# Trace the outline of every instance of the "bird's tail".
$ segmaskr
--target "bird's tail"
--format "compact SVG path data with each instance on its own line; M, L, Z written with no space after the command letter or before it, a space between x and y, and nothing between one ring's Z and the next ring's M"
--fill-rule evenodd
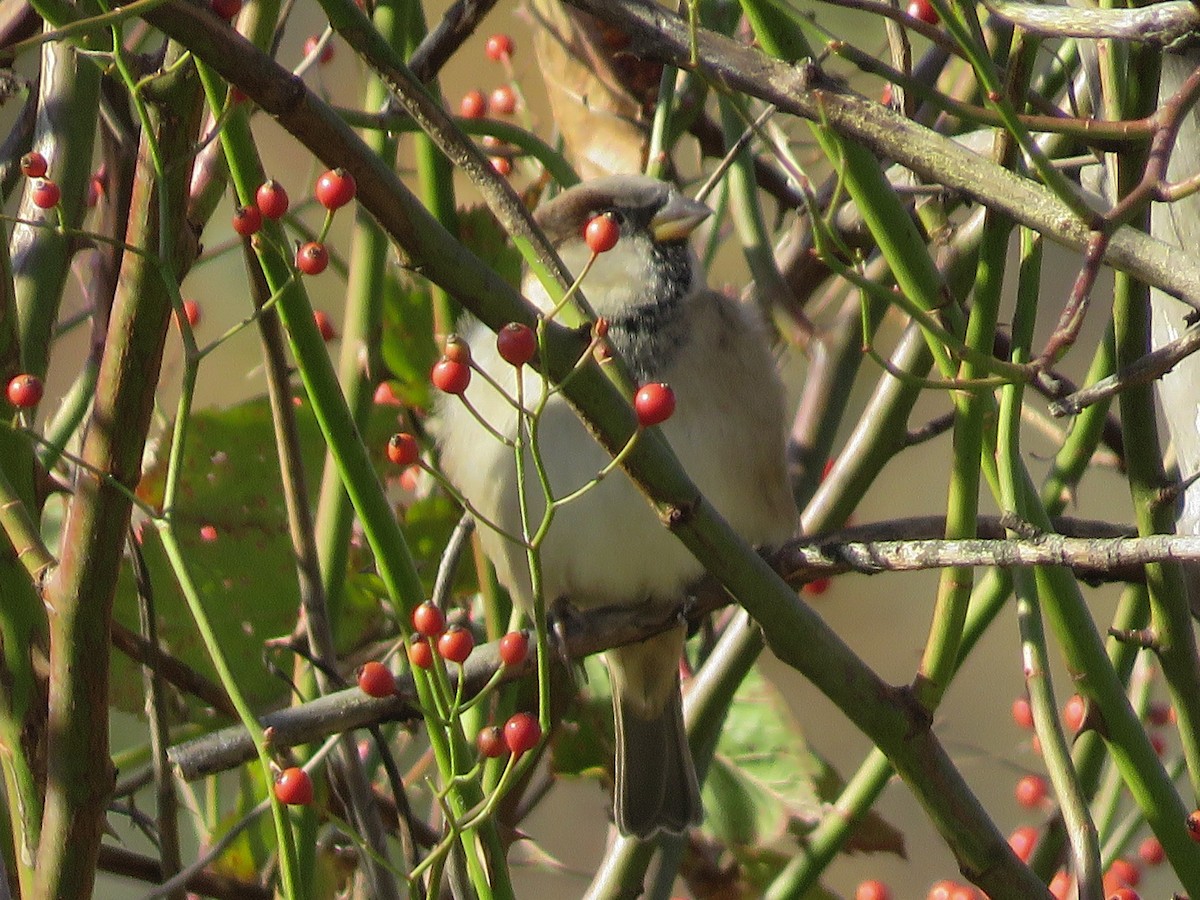
M683 627L643 642L606 652L613 692L616 742L614 817L620 833L646 839L661 830L677 834L702 821L702 808L699 787L684 728L678 666L683 644Z

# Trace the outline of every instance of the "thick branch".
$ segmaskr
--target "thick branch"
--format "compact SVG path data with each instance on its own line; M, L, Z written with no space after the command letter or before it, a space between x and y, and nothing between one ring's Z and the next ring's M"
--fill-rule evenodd
M1200 14L1192 0L1170 0L1133 9L1118 9L1007 2L985 4L991 13L1032 33L1045 37L1070 37L1135 41L1158 47L1166 46L1200 28Z

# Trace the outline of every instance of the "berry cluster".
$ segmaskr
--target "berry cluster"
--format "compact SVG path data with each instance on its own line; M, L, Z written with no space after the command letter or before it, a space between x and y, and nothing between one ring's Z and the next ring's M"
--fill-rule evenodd
M518 110L519 100L517 92L511 84L502 84L493 89L489 96L479 89L473 89L464 94L459 103L459 115L465 119L479 119L491 114L501 116L511 116ZM504 65L511 75L511 61L515 48L514 40L507 34L495 34L488 38L485 47L485 53L490 60ZM502 176L511 175L512 167L511 154L502 142L485 139L485 145L497 152L490 159L494 169Z
M474 636L469 628L457 625L447 626L444 614L434 603L426 601L414 609L411 620L414 631L408 646L409 661L416 668L427 669L432 666L434 653L446 660L459 664L464 664L475 647ZM523 663L528 653L528 636L523 632L510 632L501 639L498 652L504 666L515 666Z
M58 206L61 199L61 190L58 184L52 179L48 177L48 163L44 155L36 151L30 151L21 158L19 165L22 175L33 180L29 196L34 205L41 209L50 209Z
M1110 900L1138 900L1136 889L1141 879L1141 866L1157 866L1164 861L1165 855L1162 844L1154 836L1147 836L1136 848L1137 861L1120 857L1113 860L1103 875L1104 896ZM1052 811L1053 801L1047 780L1041 775L1031 773L1020 777L1015 788L1015 798L1019 806L1044 813ZM1068 699L1061 712L1061 720L1065 731L1071 735L1077 735L1090 727L1088 702L1077 693ZM1030 861L1039 838L1038 828L1022 825L1009 836L1009 845L1022 861ZM1021 696L1012 701L1011 712L1013 721L1022 730L1033 731L1035 726L1033 712L1028 698ZM1071 875L1065 870L1059 870L1048 885L1051 895L1060 900L1074 896L1075 886ZM1174 712L1168 704L1151 703L1146 713L1146 722L1151 729L1171 724ZM1200 842L1200 809L1190 815L1185 823L1194 839ZM1161 755L1164 747L1161 735L1151 730L1150 739L1152 744ZM1040 743L1034 734L1031 741L1034 751L1040 753Z
M542 730L536 717L528 713L520 712L510 717L502 728L494 725L485 726L477 735L476 746L481 755L486 758L499 758L506 751L514 757L519 757L538 745L542 736Z
M331 261L324 240L334 212L350 203L356 197L357 187L355 177L344 169L336 168L325 172L319 177L314 188L314 197L327 211L325 224L318 239L305 242L297 247L294 262L297 270L305 275L315 276L325 271ZM258 187L252 203L241 206L235 211L232 222L233 229L240 237L249 238L259 233L265 220L281 220L290 208L290 199L285 188L276 179L269 179ZM327 314L321 313L317 315L317 324L324 340L332 340L336 335Z

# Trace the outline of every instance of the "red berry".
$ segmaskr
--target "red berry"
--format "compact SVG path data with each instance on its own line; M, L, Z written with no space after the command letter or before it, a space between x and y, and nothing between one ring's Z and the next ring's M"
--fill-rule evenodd
M316 61L321 65L325 65L331 62L334 56L333 40L331 39L324 44ZM320 39L318 35L311 35L304 40L303 51L305 57L309 56L317 49Z
M242 7L242 0L212 0L212 7L215 14L228 22L238 15Z
M402 406L403 404L399 397L395 393L390 381L383 381L376 387L373 398L373 402L377 405Z
M182 302L182 308L186 319L189 325L193 328L197 327L201 319L201 309L199 304L195 300L187 299Z
M275 794L279 801L288 805L306 805L312 802L313 796L313 787L310 777L303 769L296 767L287 768L277 776L274 787Z
M414 635L407 651L410 664L415 668L428 669L433 665L433 653L432 648L428 640L418 635Z
M447 629L438 639L438 652L443 658L455 663L464 663L474 648L474 638L470 629L455 625Z
M1166 750L1166 739L1160 734L1154 733L1149 736L1149 741L1156 755L1163 756Z
M492 724L481 729L477 736L476 741L477 748L482 756L486 758L499 758L506 750L502 729Z
M105 193L104 186L104 182L98 177L93 176L89 181L88 189L85 202L88 209L96 207L100 199Z
M810 596L819 596L825 593L831 585L832 579L828 577L819 577L805 583L802 587L803 593Z
M951 893L957 886L955 882L948 880L942 880L935 883L930 889L927 895L927 900L949 900Z
M891 106L893 101L893 85L890 83L884 85L883 89L880 96L880 103L885 106Z
M515 756L519 756L535 747L541 738L541 729L537 718L527 713L522 712L514 715L507 721L504 727L504 738L509 751Z
M304 274L314 276L322 273L327 268L329 261L328 251L322 242L310 241L300 246L297 251L295 260L297 268Z
M36 151L32 151L22 156L20 162L20 170L23 175L30 178L41 178L45 176L48 170L48 164L44 156L40 153Z
M1147 712L1147 718L1150 723L1157 726L1164 726L1174 721L1174 711L1170 704L1160 701L1150 703Z
M1012 702L1011 713L1013 721L1022 729L1031 730L1034 726L1033 714L1029 700L1024 697L1019 697Z
M1049 891L1056 900L1066 900L1071 890L1072 884L1072 877L1065 871L1059 870L1053 877L1049 885Z
M594 217L585 225L584 239L587 246L592 252L597 254L606 252L615 246L620 236L620 226L612 215L605 213Z
M500 85L492 91L489 101L489 109L497 115L512 115L517 109L517 98L513 89L507 85Z
M387 666L380 662L372 660L366 663L360 668L357 679L359 688L369 696L379 698L390 696L396 692L395 679Z
M472 358L469 344L460 336L453 334L446 338L443 350L443 358L466 365L470 364Z
M32 408L40 402L44 392L44 385L40 378L31 374L19 374L11 379L7 386L7 399L15 407L21 409Z
M218 529L213 524L205 524L200 527L199 532L199 536L204 543L213 543L218 539L219 535Z
M530 327L521 323L511 322L504 326L497 334L497 348L500 355L505 361L516 367L521 367L532 359L537 349L537 340L536 335Z
M634 399L634 406L638 421L641 426L647 427L659 424L670 418L674 411L676 403L674 393L670 386L662 382L643 385L637 392Z
M412 612L411 619L413 626L417 633L424 637L431 638L437 638L445 629L445 617L439 607L429 601L425 601L416 607Z
M490 162L494 170L503 177L510 175L512 171L512 163L509 158L502 156L490 157Z
M1137 891L1129 887L1119 887L1108 895L1107 900L1140 900L1140 896Z
M504 634L499 645L499 653L502 663L506 666L517 666L524 662L528 654L529 641L527 634L523 631L515 631Z
M266 218L275 220L279 219L286 213L289 206L289 199L286 191L283 186L273 179L269 179L257 189L255 200L259 211Z
M314 310L314 321L322 338L326 342L332 341L338 336L332 321L327 313L322 310Z
M410 465L401 472L399 482L402 489L410 493L415 493L419 486L419 478L422 472L421 466L416 465Z
M1074 733L1078 733L1084 724L1086 709L1086 703L1080 695L1076 694L1071 697L1064 706L1063 713L1063 720L1068 730Z
M1139 859L1147 866L1156 866L1161 864L1165 858L1165 852L1161 844L1157 838L1153 836L1149 836L1142 841L1139 846L1137 851Z
M413 435L406 433L396 433L389 438L386 451L389 461L398 466L408 466L414 464L419 459L419 444Z
M487 112L487 100L479 89L473 89L464 94L460 102L460 115L467 119L478 119L484 117Z
M949 893L948 900L976 900L976 893L973 887L965 885L954 883Z
M1048 785L1043 777L1036 775L1026 775L1017 782L1015 794L1018 803L1022 806L1028 808L1037 808L1046 797L1048 792Z
M40 178L34 181L31 193L31 198L34 205L42 209L49 209L57 206L61 198L61 191L57 183L50 179Z
M907 14L927 24L934 25L938 24L939 19L936 11L928 0L911 0L907 8Z
M1038 830L1030 826L1023 826L1016 829L1008 838L1008 843L1017 857L1023 862L1027 862L1031 856L1038 839Z
M1188 814L1185 823L1189 835L1193 841L1200 843L1200 808Z
M855 900L891 900L892 894L889 888L881 881L873 879L861 882L857 887L855 894Z
M326 172L319 177L314 192L316 198L321 205L332 211L344 206L353 200L356 194L356 181L350 173L340 167Z
M461 395L466 390L471 378L471 370L469 365L446 358L442 358L433 368L431 374L431 380L438 389L448 394Z
M495 34L488 38L485 47L485 52L489 59L498 62L512 57L515 49L514 41L508 34Z
M1140 869L1128 859L1118 858L1113 860L1104 878L1113 880L1115 887L1137 887L1140 882L1141 874Z
M239 208L235 211L232 221L233 228L237 234L243 237L248 237L258 232L262 225L263 217L257 205L247 205Z

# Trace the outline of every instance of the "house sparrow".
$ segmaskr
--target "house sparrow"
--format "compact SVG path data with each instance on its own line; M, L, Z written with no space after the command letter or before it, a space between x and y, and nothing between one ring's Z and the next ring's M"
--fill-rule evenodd
M571 188L537 210L534 216L570 271L579 273L592 255L582 238L585 225L599 213L611 214L621 229L615 248L598 256L582 286L593 309L608 321L607 337L640 383L663 380L672 386L677 400L675 414L662 425L663 434L703 494L746 540L760 544L778 544L794 532L795 508L786 477L782 391L759 323L750 309L707 287L687 236L712 211L660 180L627 174L595 179ZM664 526L624 473L615 473L557 510L541 549L542 584L547 603L566 601L578 609L611 605L676 604L703 574L702 565ZM657 637L605 652L614 701L616 745L614 817L621 834L647 838L661 830L677 834L702 819L699 787L684 732L679 667L686 632L683 624ZM490 435L464 403L451 396L440 408L441 461L447 475L478 511L509 534L522 534L513 450ZM554 498L565 496L593 478L609 459L558 392L544 407L536 435ZM525 610L533 606L526 550L481 522L480 537L501 581ZM507 438L517 434L515 407L483 378L474 378L465 396L479 416ZM475 363L515 398L517 370L498 356L494 335L473 320L465 332ZM545 508L542 489L529 458L525 468L531 522L535 528ZM534 408L546 389L540 374L523 368L526 407ZM525 276L524 295L544 310L554 306L537 278Z

